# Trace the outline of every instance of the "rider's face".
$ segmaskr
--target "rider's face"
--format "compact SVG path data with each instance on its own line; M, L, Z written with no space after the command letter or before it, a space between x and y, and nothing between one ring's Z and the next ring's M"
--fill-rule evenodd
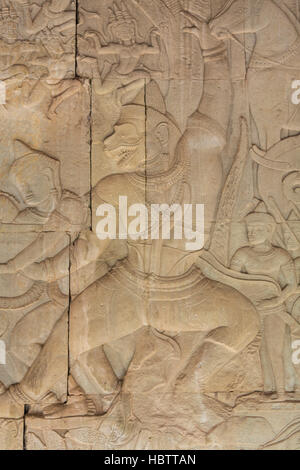
M248 223L247 226L248 237L249 241L252 246L258 245L267 241L267 240L271 241L272 235L273 230L271 226L266 224L252 223Z

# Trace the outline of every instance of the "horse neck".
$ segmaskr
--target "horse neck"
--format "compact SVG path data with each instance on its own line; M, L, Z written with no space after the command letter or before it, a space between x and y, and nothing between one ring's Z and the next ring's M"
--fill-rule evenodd
M288 16L271 0L265 0L260 13L261 25L267 17L269 19L266 26L256 32L256 43L255 52L264 57L270 57L282 54L287 51L290 46L295 42L298 37L298 32Z

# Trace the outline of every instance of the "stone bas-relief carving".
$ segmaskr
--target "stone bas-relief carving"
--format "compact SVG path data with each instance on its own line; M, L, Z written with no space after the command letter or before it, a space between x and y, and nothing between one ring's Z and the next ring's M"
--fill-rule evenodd
M28 432L26 436L27 440L27 448L31 450L44 450L48 449L59 450L112 450L116 449L125 450L132 449L133 445L140 449L146 449L170 450L177 449L200 450L204 448L210 450L294 450L299 448L299 415L294 412L286 414L278 410L277 419L273 420L270 412L263 412L259 414L252 413L242 416L238 414L224 421L203 436L185 435L173 429L164 429L155 436L149 431L140 432L137 427L134 434L134 441L123 440L119 447L115 446L120 434L127 431L122 423L121 429L111 424L116 420L111 420L110 426L113 430L107 439L107 423L100 417L70 418L47 420L43 420L37 417L27 417L26 422Z
M25 75L40 78L44 77L50 81L54 79L58 81L63 79L74 78L75 72L75 26L76 19L75 2L71 0L64 0L60 1L54 0L48 1L14 0L16 1L3 0L0 5L0 20L2 60L0 67L1 79Z
M249 0L184 1L178 0L118 0L66 2L17 0L14 4L2 1L2 35L3 59L2 79L6 89L6 102L1 106L2 128L0 179L0 361L0 446L9 449L22 448L24 423L26 449L300 449L300 274L299 141L297 92L300 7L299 1ZM174 206L188 219L187 205L204 204L203 241L197 211L191 212L188 229L179 234L176 213L169 215L170 235L166 237L150 212L154 204L163 205L162 221ZM107 231L115 217L116 240L99 236L101 231ZM75 9L79 20L75 38ZM113 218L104 218L110 210Z
M46 231L77 232L88 225L88 215L90 176L89 149L89 130L88 121L90 109L90 101L88 83L77 82L78 93L66 99L57 101L48 88L43 88L44 82L18 79L4 81L6 88L6 103L1 106L2 123L1 127L2 135L1 148L2 154L0 180L0 209L1 231ZM54 114L53 119L48 118L50 108Z
M17 420L10 420L0 419L0 450L23 450L23 419Z

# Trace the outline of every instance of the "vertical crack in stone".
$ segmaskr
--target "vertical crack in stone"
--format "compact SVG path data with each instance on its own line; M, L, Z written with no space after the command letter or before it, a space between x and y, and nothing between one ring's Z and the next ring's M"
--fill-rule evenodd
M88 119L89 121L89 146L90 168L90 195L89 199L90 215L91 221L90 219L91 230L93 226L93 211L92 213L93 207L92 191L93 185L93 159L92 161L93 153L93 98L94 100L93 91L93 79L90 79L89 82L90 107L90 111Z
M300 122L296 107L300 101L300 0L32 0L4 1L0 0L0 26L2 54L0 100L4 101L0 153L0 449L149 449L300 449L300 333L300 245L299 174ZM124 249L107 217L108 236L118 240L106 250L92 231L98 199L114 210L112 220L127 218ZM179 221L185 233L175 236L175 213L168 216L172 234L164 237L163 216L175 205L185 212ZM208 244L196 251L186 245L198 232L207 233ZM151 204L160 205L158 237L152 236ZM142 208L138 223L128 225L133 204ZM148 237L143 240L140 232L143 214L148 214ZM197 208L205 205L205 220L198 226ZM121 196L130 204L122 207Z
M76 7L75 14L75 78L77 78L78 77L77 72L77 62L78 44L78 32L79 14L79 0L75 0L75 9Z
M25 405L25 410L23 420L23 450L27 450L26 447L26 407Z
M67 351L68 359L67 357L68 363L67 384L67 391L66 402L68 401L69 393L69 378L71 366L70 365L70 340L69 342L70 336L70 311L72 298L71 285L71 263L72 259L71 257L72 243L71 236L72 235L68 234L69 240L69 260L68 273L69 271L68 288L69 292L68 299L68 314L67 319L68 317L67 332L68 337L67 339L67 343L68 353Z

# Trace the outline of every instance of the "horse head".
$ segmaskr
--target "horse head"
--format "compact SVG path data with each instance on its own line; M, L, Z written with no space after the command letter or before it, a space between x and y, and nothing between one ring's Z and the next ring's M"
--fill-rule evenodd
M232 34L253 33L265 27L269 20L270 19L261 13L262 8L266 0L228 0L221 12L210 22L210 26L212 33L219 39L228 39Z

